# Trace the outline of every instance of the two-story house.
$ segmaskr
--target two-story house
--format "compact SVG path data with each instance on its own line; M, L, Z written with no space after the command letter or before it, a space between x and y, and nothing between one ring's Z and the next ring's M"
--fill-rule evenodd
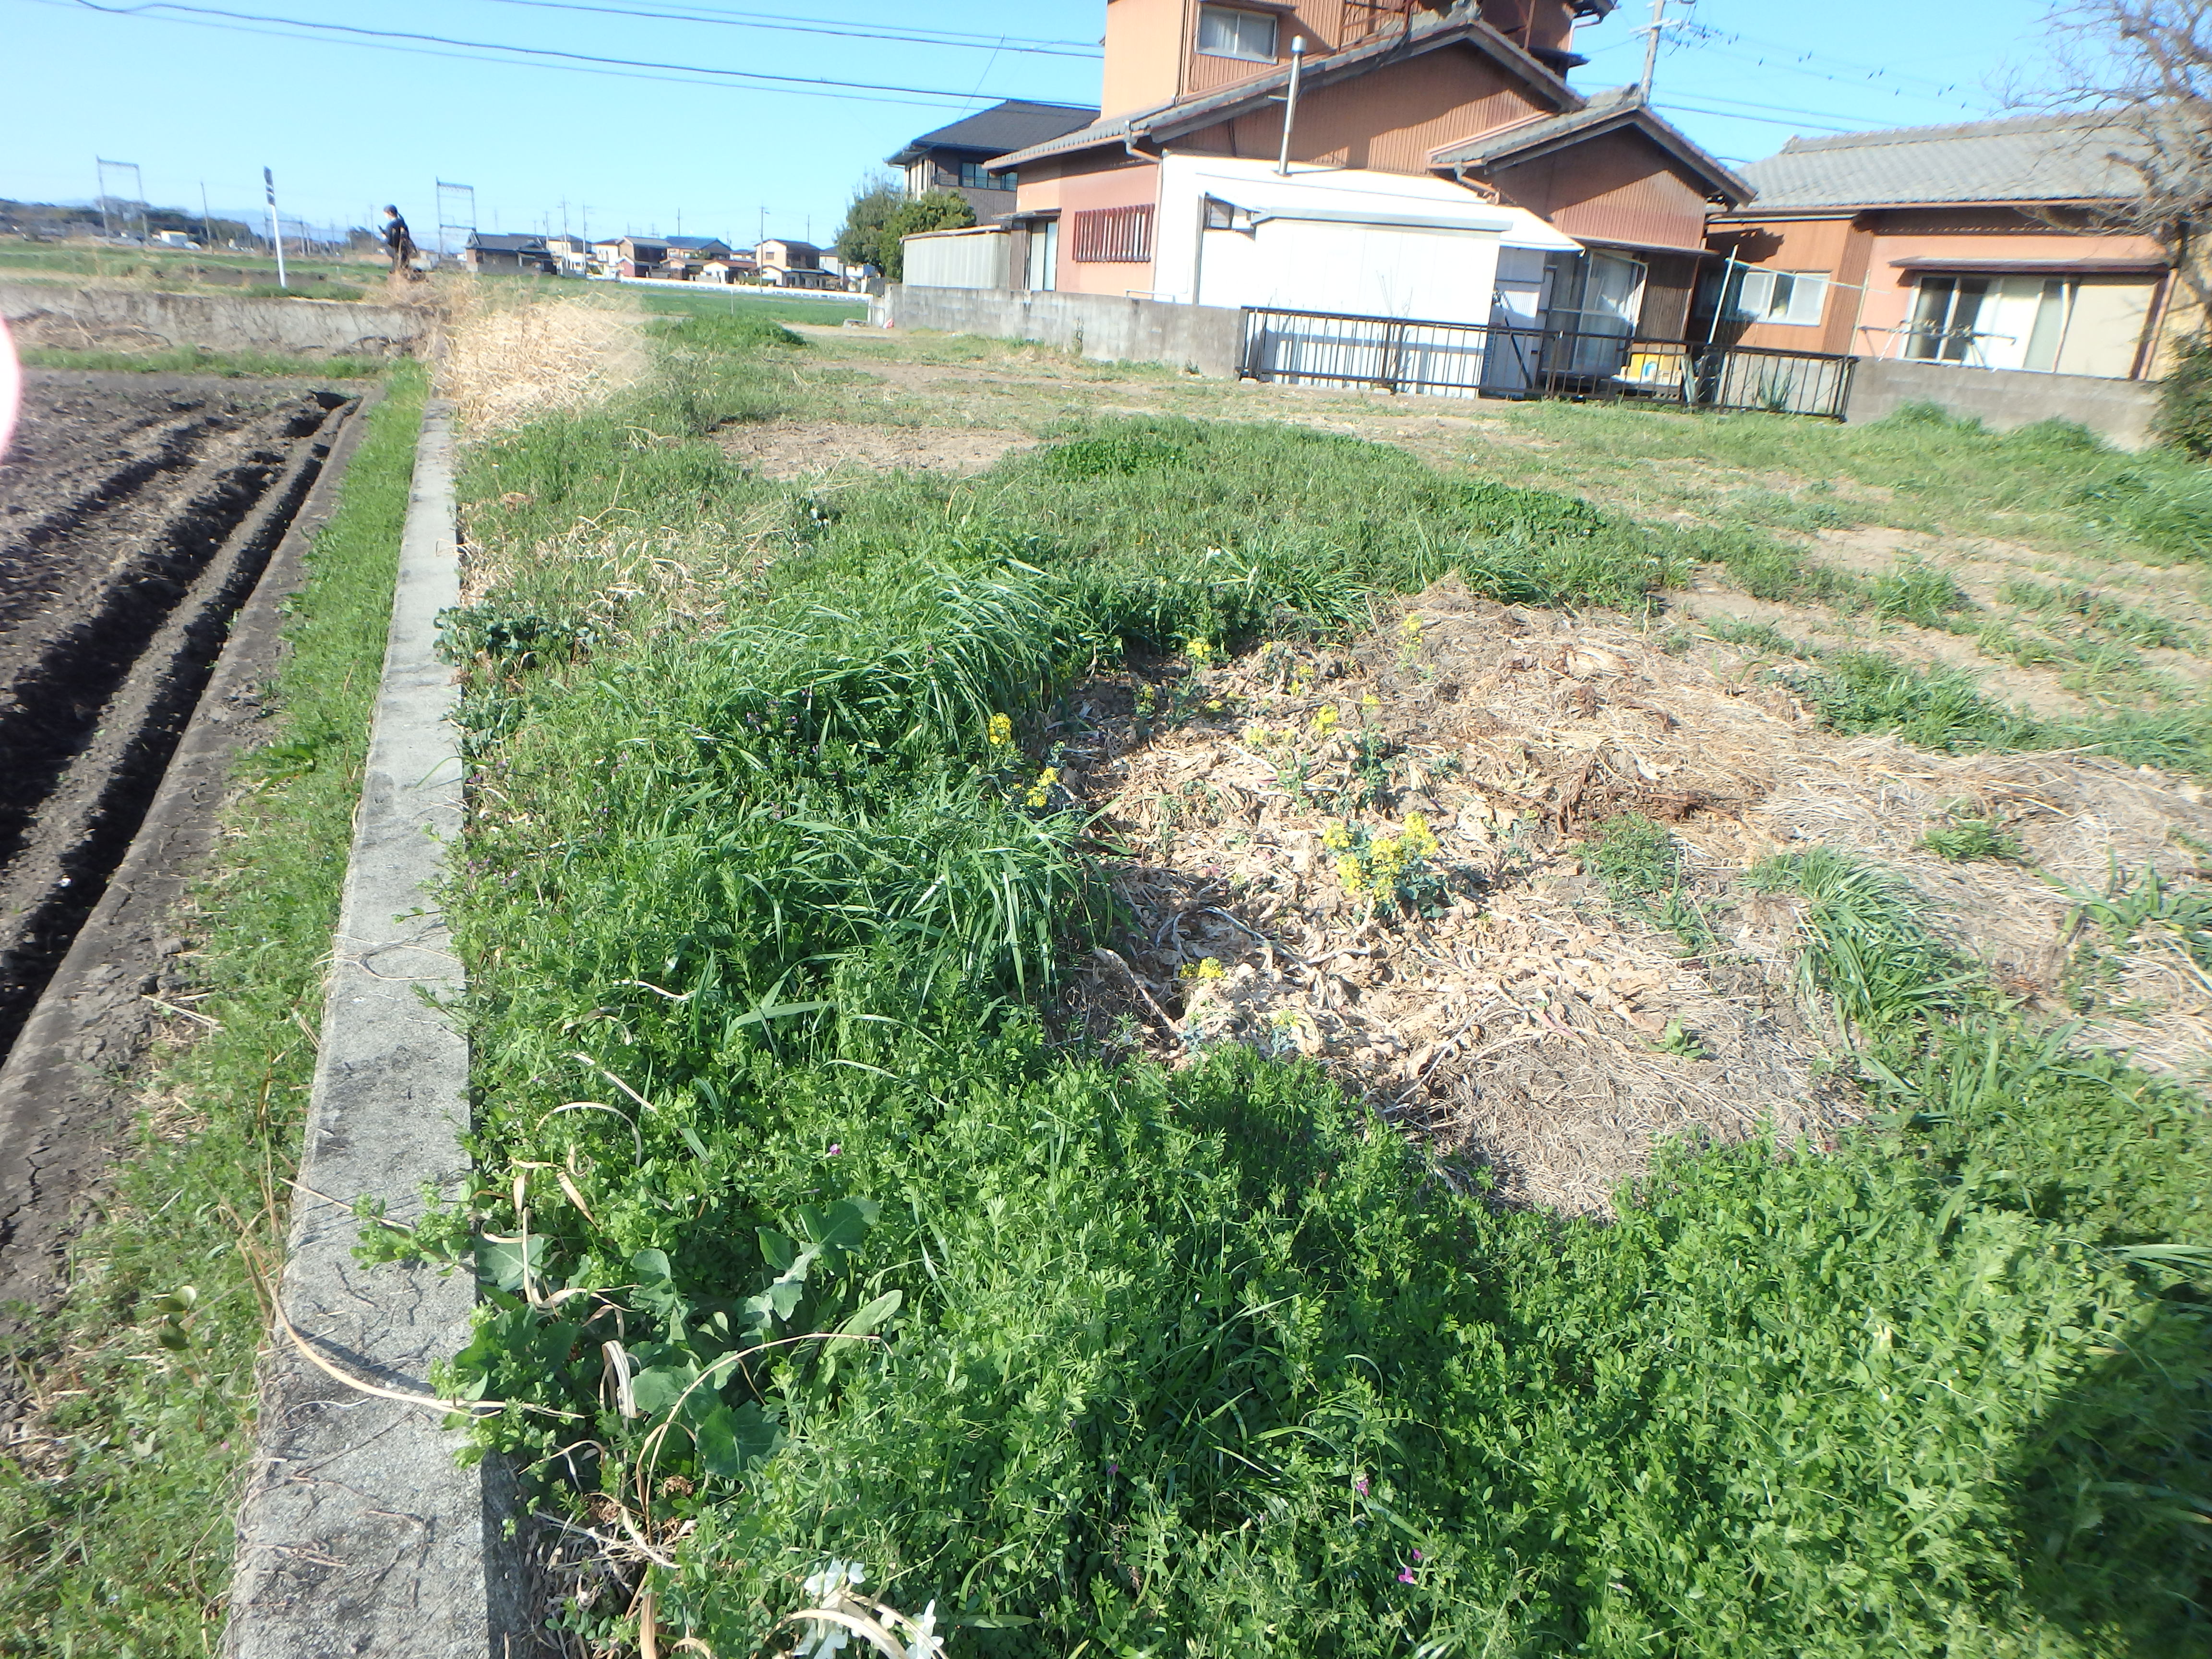
M795 289L842 289L843 282L823 268L822 250L811 243L794 239L766 239L757 245L755 253L761 281L765 284Z
M1617 0L1462 0L1439 11L1423 0L1107 0L1102 116L1088 126L994 159L1019 179L1010 265L1018 286L1186 301L1681 338L1705 251L1707 213L1749 200L1750 187L1663 119L1631 88L1588 98L1567 84L1576 24L1610 14Z
M938 190L953 190L967 199L980 222L989 222L1014 209L1018 180L1013 173L993 172L986 166L999 155L1056 138L1097 120L1097 108L1022 100L1010 100L913 139L886 161L902 172L906 195L919 196Z

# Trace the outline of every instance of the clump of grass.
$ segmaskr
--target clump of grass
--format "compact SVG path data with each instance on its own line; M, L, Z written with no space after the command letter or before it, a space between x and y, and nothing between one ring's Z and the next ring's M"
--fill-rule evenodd
M2130 538L2154 551L2178 559L2197 560L2212 556L2212 482L2200 467L2184 468L2138 464L2082 488L2077 499L2091 522Z
M2025 848L2019 838L2008 831L2003 818L1992 815L1977 815L1955 808L1946 823L1929 829L1920 845L1951 861L1992 860L2021 862L2025 857Z
M2022 578L2009 580L1999 590L2000 599L2045 619L2078 625L2126 644L2140 647L2194 648L2199 641L2195 632L2153 611L2130 605L2084 586L2063 586Z
M1583 856L1618 907L1644 916L1657 926L1676 934L1692 954L1711 948L1714 939L1705 918L1683 890L1680 843L1673 835L1643 814L1626 811L1597 823L1583 848Z
M1915 558L1903 559L1892 569L1865 584L1866 597L1875 614L1885 620L1905 621L1927 629L1947 629L1954 614L1974 608L1972 601L1949 576Z
M391 591L426 379L419 365L400 366L346 477L337 513L314 539L305 589L289 603L291 654L274 686L275 742L244 757L216 869L195 894L196 918L206 929L190 960L207 1027L152 1079L173 1115L138 1124L115 1169L103 1212L76 1244L69 1299L52 1315L29 1316L10 1358L46 1401L31 1435L0 1457L0 1626L17 1652L199 1656L210 1651L229 1573L234 1504L252 1449L255 1359L268 1322L255 1277L282 1260L291 1169L313 1068L314 1036L391 608Z
M1771 624L1735 617L1721 616L1702 618L1704 628L1717 640L1783 657L1806 658L1812 654L1808 647L1793 641Z

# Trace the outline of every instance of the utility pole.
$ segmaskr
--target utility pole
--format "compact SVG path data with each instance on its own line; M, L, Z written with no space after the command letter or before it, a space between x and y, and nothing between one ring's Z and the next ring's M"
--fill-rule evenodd
M1652 0L1651 21L1647 28L1647 44L1639 88L1642 96L1648 100L1653 86L1662 30L1666 27L1666 9L1668 0Z
M211 249L214 243L211 223L211 216L209 209L207 190L203 179L200 185L203 197L203 232L204 246Z
M276 264L278 287L289 287L281 233L281 226L273 181L273 170L264 166L264 186L272 244Z

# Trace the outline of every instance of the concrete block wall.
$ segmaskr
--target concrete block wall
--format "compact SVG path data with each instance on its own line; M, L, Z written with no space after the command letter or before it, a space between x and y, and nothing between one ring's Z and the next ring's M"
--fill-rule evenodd
M2158 394L2155 383L2012 370L1992 370L1948 363L1863 358L1856 365L1844 413L1847 423L1879 420L1910 401L1931 402L1955 416L1977 416L1993 430L2007 430L2053 418L2080 422L2121 449L2137 449L2149 445Z
M417 307L331 301L179 294L141 289L0 283L0 313L21 345L89 349L137 349L191 346L210 349L319 356L400 356L428 334L431 313Z
M894 284L871 301L870 323L1034 341L1073 350L1092 361L1162 363L1213 377L1232 377L1242 358L1243 314L1240 310L1182 305L1101 295L917 287Z

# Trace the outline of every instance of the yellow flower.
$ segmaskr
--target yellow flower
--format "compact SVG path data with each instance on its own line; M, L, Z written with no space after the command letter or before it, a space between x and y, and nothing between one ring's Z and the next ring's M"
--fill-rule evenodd
M1012 742L1011 718L1003 713L995 713L990 716L988 729L988 742L994 746L1010 747Z
M1051 789L1058 781L1060 774L1058 768L1046 768L1038 776L1027 793L1026 804L1032 808L1042 808L1048 804Z
M1212 647L1208 641L1203 638L1193 638L1186 641L1186 653L1193 661L1203 667L1208 663L1212 654Z
M1333 705L1326 705L1314 714L1312 723L1316 732L1325 736L1338 723L1340 717L1337 708Z
M1348 831L1343 825L1332 823L1323 833L1322 840L1323 848L1333 852L1340 852L1348 848L1352 843Z
M1401 626L1404 632L1410 635L1418 636L1421 631L1422 624L1419 617L1409 614L1403 620Z
M1203 957L1193 963L1186 964L1180 971L1181 977L1203 982L1219 979L1224 976L1224 971L1218 961L1212 957Z
M1367 708L1372 708L1379 707L1379 700L1372 692L1363 695L1361 701L1362 707Z
M1273 735L1269 728L1264 723L1255 721L1249 725L1243 732L1243 740L1249 745L1255 747L1263 746L1270 741Z
M1367 877L1357 859L1347 855L1338 859L1335 866L1339 879L1347 891L1356 895L1364 890L1367 884Z
M1407 815L1404 827L1403 840L1408 849L1416 856L1426 857L1437 850L1437 842L1424 815L1415 813Z

